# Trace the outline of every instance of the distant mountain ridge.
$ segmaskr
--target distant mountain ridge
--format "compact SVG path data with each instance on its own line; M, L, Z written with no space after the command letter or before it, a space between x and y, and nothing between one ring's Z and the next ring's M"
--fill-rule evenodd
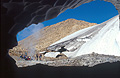
M57 23L53 25L47 26L43 28L39 31L22 40L18 42L18 46L15 47L9 51L9 54L12 55L16 55L18 56L22 53L26 51L33 51L37 52L46 50L47 47L53 43L61 39L62 38L66 37L66 36L71 34L77 31L91 26L96 25L96 23L91 23L79 20L73 19L67 19L67 20Z

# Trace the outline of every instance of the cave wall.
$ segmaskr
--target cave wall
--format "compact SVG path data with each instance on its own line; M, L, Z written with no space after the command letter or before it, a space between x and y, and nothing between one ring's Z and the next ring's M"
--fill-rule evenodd
M8 55L8 51L11 47L12 48L18 44L17 42L16 35L19 31L23 30L23 29L31 24L35 23L36 24L40 22L41 22L52 19L53 18L57 17L57 15L63 12L67 9L73 9L81 5L82 4L87 3L92 1L94 0L1 0L1 50L1 59L2 57L1 64L1 71L5 71L4 74L3 73L1 74L6 75L7 77L6 73L11 72L16 72L17 66L15 64L15 60L14 60ZM110 2L115 6L119 13L120 15L120 0L106 0L104 1ZM21 71L23 72L22 69ZM15 67L15 71L14 69Z
M18 32L22 30L26 27L32 24L35 24L52 19L56 17L61 13L65 11L67 9L73 9L85 3L88 3L95 0L1 0L1 46L1 55L2 53L3 57L7 55L5 54L8 54L8 50L13 48L13 47L18 45L17 39L16 36ZM109 2L110 2L115 6L119 13L120 15L120 0L103 0Z

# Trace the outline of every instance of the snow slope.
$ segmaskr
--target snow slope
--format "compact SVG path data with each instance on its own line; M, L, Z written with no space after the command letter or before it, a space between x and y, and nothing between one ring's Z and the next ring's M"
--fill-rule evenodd
M73 51L75 52L63 52L66 56L71 57L75 57L86 54L89 54L93 52L100 54L112 55L119 56L120 56L120 36L119 21L119 17L118 15L110 19L109 20L97 25L80 30L68 36L67 36L56 42L49 46L53 46L53 47L53 48L57 47L61 46L59 45L60 43L64 44L65 47L67 47L67 49L72 48L77 48L77 49ZM79 45L76 47L77 46L73 44L80 44L81 40L82 41L86 42L84 43L85 44ZM70 39L75 39L74 40L74 42L71 44L71 41L73 41L73 40L72 40ZM70 42L70 45L69 43L65 44L66 41L68 41ZM87 37L92 37L89 39L85 37ZM54 44L55 45L57 46L54 47ZM84 40L83 39L84 37Z
M110 55L120 56L120 46L119 46L120 44L117 42L120 41L116 39L119 32L120 32L119 27L119 16L117 16L113 17L110 21L106 22L106 25L100 30L96 36L92 38L89 42L86 43L80 48L76 51L74 56L73 57L79 56L84 54L88 54L94 52L99 54L103 54Z
M47 57L51 57L55 58L59 53L60 55L60 52L50 52L48 53L47 53L43 56Z

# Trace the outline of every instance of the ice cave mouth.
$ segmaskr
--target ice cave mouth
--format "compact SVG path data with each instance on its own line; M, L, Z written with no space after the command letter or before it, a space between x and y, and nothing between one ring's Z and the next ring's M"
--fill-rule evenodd
M48 50L49 53L43 52L46 50L41 51L39 50L40 54L43 54L42 56L40 55L40 59L36 57L36 61L32 60L35 59L28 56L27 55L26 50L21 48L18 49L16 48L19 43L17 40L16 35L19 31L21 31L31 24L42 22L55 18L57 15L62 13L68 9L73 9L85 3L88 3L96 0L50 0L52 1L46 0L17 0L19 1L13 0L2 0L1 3L1 46L1 69L2 74L1 77L2 77L8 78L6 77L19 78L24 78L30 77L28 78L35 77L43 77L47 78L49 77L53 77L57 78L58 76L61 77L65 78L67 77L71 78L76 77L82 77L86 78L88 77L92 77L96 74L98 74L99 75L95 75L102 78L107 77L117 77L119 76L120 60L120 56L116 56L117 54L119 55L117 51L119 46L118 42L120 39L120 33L118 37L118 39L115 39L115 34L114 37L112 33L116 33L119 34L117 32L111 32L115 30L114 29L118 31L117 27L118 27L118 23L117 20L110 23L117 26L114 26L113 25L113 29L109 29L107 33L105 34L98 35L100 35L98 40L95 39L97 38L93 36L91 40L89 39L83 39L85 38L91 38L89 37L83 37L82 39L72 40L79 41L78 42L82 40L89 41L89 42L84 43L83 47L81 47L85 52L85 54L80 53L81 49L77 49L74 46L70 48L69 47L70 44L67 44L64 42L67 46L63 46L59 47L60 43L50 46L46 46L51 50ZM62 52L62 53L54 51L55 46L59 49L55 49L57 50L62 48L63 47L67 50L74 49L70 51L75 51L75 56L77 57L70 58L68 57L72 55L67 52ZM119 14L120 16L120 0L102 0L104 1L112 3L115 7ZM92 44L90 44L94 48L94 52L91 48L92 47L87 47L87 46L93 38L96 41ZM48 54L45 56L52 56L43 61L41 57L46 54ZM110 50L109 51L105 52L103 52L109 49L107 48L114 50L115 50L115 56ZM110 44L109 46L105 44L100 43L105 41ZM99 45L102 45L99 49L98 46L99 44L94 46L95 43L99 43L101 44ZM107 35L111 33L112 34L113 38L112 39ZM23 46L27 46L31 41L29 40L25 40L29 43ZM84 49L85 47L89 50L92 52L89 52ZM107 46L105 50L102 46L103 46ZM101 49L101 54L100 54L96 51L99 51L100 53L100 49ZM103 28L105 31L108 27ZM100 40L100 37L104 38L102 39L104 40ZM47 42L47 40L43 38L44 41ZM74 30L76 30L76 27L73 27ZM37 45L37 48L42 47ZM61 38L64 38L63 42L66 39L63 37ZM56 36L60 38L60 35ZM112 43L109 39L109 37L112 41ZM34 56L39 56L39 54L38 54ZM110 51L110 55L108 55L109 52ZM106 75L104 74L109 74L110 75ZM120 29L120 25L119 23L119 27ZM47 29L50 27L46 27ZM47 43L49 44L51 45L51 43ZM107 36L107 39L103 39L106 38ZM93 26L93 24L90 25ZM114 47L111 46L115 45L114 46ZM13 55L10 54L14 53L13 54ZM79 25L74 25L77 26ZM59 40L55 41L56 42ZM113 48L108 48L111 47ZM50 52L53 51L55 52ZM91 67L93 68L88 68Z
M103 23L95 25L89 27L78 31L65 37L49 46L46 50L35 55L35 59L32 58L27 56L23 55L20 56L19 60L16 60L16 65L17 63L18 67L25 67L31 65L37 64L38 63L50 66L85 66L92 67L98 64L104 63L107 62L111 62L109 63L120 61L120 45L118 39L116 39L118 35L119 32L120 34L119 27L119 15L116 16L110 19ZM51 52L52 51L54 52Z
M81 28L83 29L79 31L79 30L73 33L68 35L69 36L64 36L62 39L58 40L54 43L49 46L41 52L40 50L38 53L35 53L34 56L32 56L33 54L29 54L29 52L35 52L35 48L34 50L30 48L29 47L29 51L26 50L22 48L21 47L18 54L17 53L13 54L16 55L16 54L20 56L20 57L11 56L18 62L16 62L19 67L22 67L32 65L39 63L44 64L55 66L75 66L73 65L80 66L86 66L91 67L98 64L106 62L114 62L119 61L119 48L118 39L117 40L117 41L112 38L112 39L107 35L109 32L110 34L112 30L108 27L111 27L106 25L108 24L109 25L110 23L108 22L112 22L112 23L113 25L115 23L119 28L119 16L116 16L109 20L104 22L105 23L97 24L97 25L93 23L91 27L88 26L88 28ZM87 58L92 57L90 56L95 55L95 58L92 59L94 59L99 58L99 62L95 64L89 65L92 63L85 60L85 62L84 60L85 58L82 59L81 61L84 61L84 62L82 62L79 64L77 64L78 60L78 56L79 58L83 57L83 56ZM104 59L101 60L100 56L107 57L107 59L115 58L115 59L111 61L109 60L105 61ZM108 33L104 35L105 38L99 38L98 40L98 37L102 36L104 34L103 31L106 33L106 32ZM23 43L25 42L29 43L23 47L28 45L30 42L30 40L24 40ZM77 21L74 19L68 19L68 23L72 21ZM109 47L111 47L112 47L113 44L115 46L109 50L108 51ZM64 62L62 61L61 63L60 60L64 60L65 64L60 64ZM113 28L113 31L114 29L118 31L117 34L119 32L118 30L116 26L116 28L117 29ZM106 31L110 29L111 31L108 32ZM75 61L73 64L69 64L74 61ZM115 21L116 18L117 20L117 24ZM44 29L42 30L47 30L47 26L46 29L42 28ZM114 42L110 43L108 42L112 41ZM13 50L16 50L16 48L13 48ZM95 46L100 46L99 48ZM13 52L12 50L9 54ZM100 34L98 33L102 33L102 35ZM110 46L108 46L108 44L110 44ZM75 58L77 58L77 62L76 60ZM21 60L21 62L19 61L17 60ZM24 65L20 64L23 63ZM74 26L73 29L75 29ZM111 33L114 33L114 30L113 32ZM36 46L39 47L39 46L40 45ZM70 61L71 59L73 60L71 61ZM47 60L48 62L48 63L46 62ZM103 48L106 47L105 49ZM36 60L38 61L33 61ZM41 61L43 62L38 62ZM115 20L111 20L113 19ZM115 35L111 35L113 36ZM33 46L32 44L31 46ZM117 58L118 60L116 60ZM54 64L53 62L54 60ZM106 26L106 29L105 27ZM109 40L110 39L112 40ZM91 47L88 47L89 46ZM27 55L28 54L30 55ZM106 56L107 55L109 56ZM42 58L43 57L45 58ZM56 61L57 60L59 61ZM31 64L32 63L34 64ZM74 58L74 60L73 59Z

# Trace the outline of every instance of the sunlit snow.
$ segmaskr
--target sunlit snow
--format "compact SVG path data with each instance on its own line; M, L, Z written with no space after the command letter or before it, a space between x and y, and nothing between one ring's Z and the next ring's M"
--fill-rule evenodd
M56 42L49 46L53 46L52 48L54 48L54 44L55 46L56 44L58 48L59 46L59 44L69 40L72 39L76 40L75 42L74 40L73 44L69 43L71 44L64 44L64 45L68 50L72 49L76 49L74 51L70 52L62 52L68 57L75 57L86 54L89 54L93 52L100 54L111 55L120 56L120 36L119 21L119 17L118 15L100 24L95 25L84 29L78 31L72 34L67 36ZM79 44L81 44L79 43L83 41L85 43L81 45L77 45ZM56 54L52 53L52 56ZM91 38L88 38L89 37Z

